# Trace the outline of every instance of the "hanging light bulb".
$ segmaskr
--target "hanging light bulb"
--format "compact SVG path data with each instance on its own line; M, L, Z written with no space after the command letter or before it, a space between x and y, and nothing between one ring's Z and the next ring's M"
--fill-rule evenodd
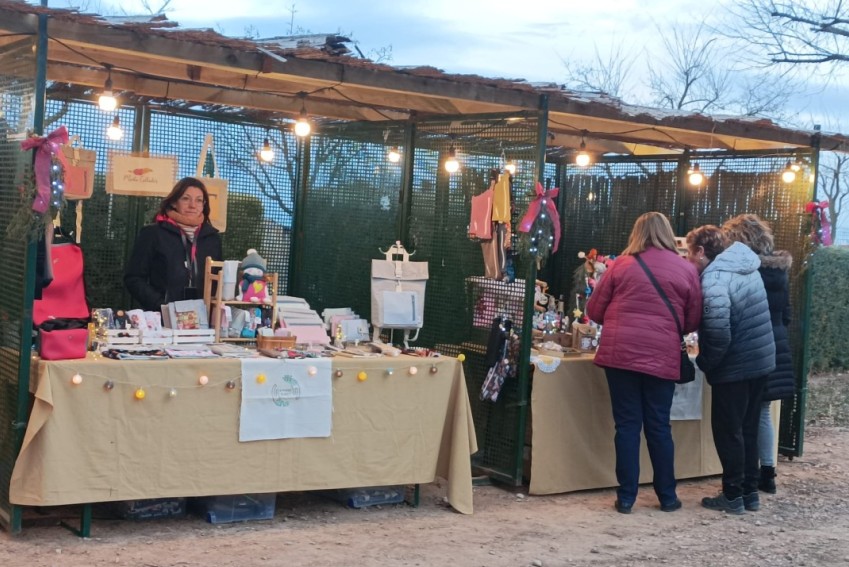
M595 199L595 195L593 191L591 190L590 190L587 196L587 200L592 203Z
M511 160L511 161L506 162L504 166L505 171L511 175L515 175L516 171L517 171L517 167L515 162Z
M803 164L801 160L797 157L796 160L791 163L787 162L790 163L790 167L793 171L798 173L802 168Z
M701 185L704 180L704 176L700 170L700 167L698 163L692 165L688 170L688 180L691 185L696 186Z
M591 159L589 154L586 150L586 143L582 140L579 151L575 158L575 164L580 167L586 167L591 164Z
M299 137L305 137L311 134L311 125L308 119L308 115L305 106L306 93L301 92L298 96L302 99L302 107L300 111L299 117L294 127L295 134Z
M388 161L392 163L397 163L401 161L401 156L400 149L396 146L392 146L387 155Z
M275 153L271 147L270 142L268 136L264 140L262 148L259 154L260 159L264 162L268 163L273 161Z
M98 99L98 104L100 109L106 112L113 112L117 107L118 102L112 91L113 86L111 76L111 65L107 65L106 68L108 72L107 80L105 82L103 91Z
M456 156L456 150L452 142L452 144L448 151L447 157L444 163L444 168L449 174L453 174L459 170L459 162Z
M793 165L789 159L781 175L781 178L783 182L788 184L794 182L796 179L796 172L793 168Z
M122 139L124 134L122 127L121 129L120 121L118 115L116 115L113 120L111 124L107 129L107 137L111 140L116 141Z

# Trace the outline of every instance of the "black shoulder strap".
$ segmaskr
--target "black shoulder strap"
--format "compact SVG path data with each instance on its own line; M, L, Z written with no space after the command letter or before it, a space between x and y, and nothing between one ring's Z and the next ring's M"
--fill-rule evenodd
M675 310L668 298L645 263L640 257L638 253L635 257L637 261L640 265L672 314L675 320L679 336L683 336L682 328L679 319Z

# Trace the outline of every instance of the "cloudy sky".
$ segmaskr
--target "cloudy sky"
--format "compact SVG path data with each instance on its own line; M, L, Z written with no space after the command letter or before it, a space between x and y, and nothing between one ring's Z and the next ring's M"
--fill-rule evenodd
M489 76L562 83L567 79L563 60L589 60L596 49L603 53L620 44L634 59L633 83L640 83L648 60L662 53L660 30L671 26L721 25L724 4L732 0L530 0L507 2L503 0L434 0L406 2L389 0L169 0L165 14L183 27L209 27L227 35L270 37L301 33L349 33L367 55L376 49L392 46L391 65L429 65L454 73L471 73ZM836 77L813 73L799 89L791 104L799 128L818 123L827 131L849 130L849 112L843 103L849 96L849 76ZM75 6L101 14L146 14L145 4L156 11L167 0L50 0L51 7ZM647 94L636 85L622 96L629 102L647 102Z

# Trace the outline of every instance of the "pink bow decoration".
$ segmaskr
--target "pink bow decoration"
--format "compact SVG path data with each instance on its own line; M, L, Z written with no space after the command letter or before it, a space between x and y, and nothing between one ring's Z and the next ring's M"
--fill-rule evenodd
M559 215L554 200L559 194L559 188L556 187L547 191L543 187L541 183L537 181L536 186L536 197L530 204L527 211L521 221L519 227L519 231L527 233L531 231L532 225L542 209L547 212L550 217L553 224L554 235L553 252L557 251L561 235L561 231Z
M29 138L20 143L22 150L36 149L34 168L37 192L32 205L32 210L43 214L48 210L52 193L51 186L51 169L53 157L57 157L64 168L67 168L67 163L64 155L61 150L61 146L68 143L69 137L68 132L65 126L61 126L45 137L35 136Z
M828 214L829 202L827 200L819 202L809 202L806 206L806 212L812 215L812 236L815 243L827 246L832 245L831 225Z

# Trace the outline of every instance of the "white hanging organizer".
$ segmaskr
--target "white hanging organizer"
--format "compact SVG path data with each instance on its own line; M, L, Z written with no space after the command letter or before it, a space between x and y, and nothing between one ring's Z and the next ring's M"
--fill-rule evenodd
M404 346L409 348L409 342L417 340L423 322L425 291L428 278L428 262L412 262L408 259L415 253L408 253L399 240L386 251L380 250L385 256L385 260L373 259L371 275L371 314L373 329L373 342L379 342L382 329L404 329ZM409 336L412 330L416 331L414 337Z

